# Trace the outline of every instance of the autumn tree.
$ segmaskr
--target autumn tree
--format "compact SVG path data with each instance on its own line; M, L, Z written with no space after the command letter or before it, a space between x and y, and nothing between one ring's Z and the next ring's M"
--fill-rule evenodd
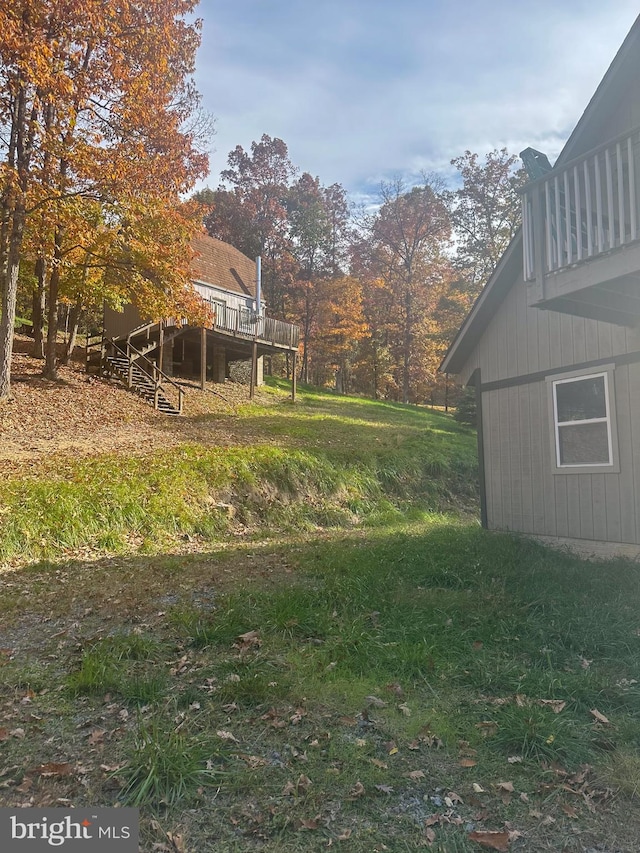
M213 209L204 222L210 235L230 243L251 258L261 255L265 298L272 311L282 316L285 312L285 288L293 273L289 249L289 228L286 201L291 183L298 171L290 160L286 144L280 139L264 134L258 142L252 142L249 153L239 145L228 155L227 168L221 174L222 182L216 190L196 195L197 200L211 203Z
M331 293L335 290L330 282L341 275L340 264L347 231L347 214L348 208L343 188L335 184L328 188L322 186L318 178L305 173L290 188L286 202L289 226L290 250L297 264L297 271L289 289L293 318L300 323L302 330L302 352L301 377L308 382L312 343L332 334L335 314L329 307L332 303Z
M424 359L418 356L418 342L426 335L425 317L431 317L450 278L450 264L445 252L450 234L450 222L441 184L436 177L425 177L423 184L407 189L400 179L381 185L381 205L378 211L367 223L364 245L366 275L371 280L381 279L385 285L384 314L375 320L375 325L386 329L388 342L395 352L399 392L404 403L415 398L415 379L424 368Z
M55 378L55 339L58 303L65 278L75 263L82 269L101 266L105 275L95 278L95 282L124 292L123 276L135 270L142 288L134 294L147 313L166 311L174 301L183 299L188 277L188 238L195 222L180 211L179 196L207 171L207 157L197 150L195 128L187 125L198 103L191 79L199 37L199 23L187 21L198 0L104 0L99 4L89 0L61 3L54 0L16 0L0 7L0 399L8 395L17 280L27 229L44 220L38 253L49 294L49 323L46 374ZM110 235L100 246L99 262L95 263L96 234L82 225L99 205L102 231ZM161 256L170 255L177 265L163 264L169 280L155 277L151 259L158 249ZM151 250L143 259L129 238ZM107 257L120 259L113 269L104 263Z
M521 222L521 200L517 190L526 180L526 174L523 168L517 168L517 158L503 149L490 151L482 162L477 154L469 151L450 161L459 173L463 183L459 189L448 194L452 209L451 217L456 239L457 251L456 264L462 276L467 280L471 292L475 297L488 280L514 235Z

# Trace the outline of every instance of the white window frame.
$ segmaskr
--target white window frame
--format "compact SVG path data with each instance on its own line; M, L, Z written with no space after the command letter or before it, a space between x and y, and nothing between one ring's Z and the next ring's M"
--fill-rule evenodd
M547 377L550 401L553 465L554 473L561 474L584 473L617 473L620 469L619 465L617 431L615 414L614 370L616 365L610 364L597 369L589 368ZM556 389L559 385L596 378L603 378L605 393L605 417L559 422L558 413ZM561 427L587 425L594 423L606 423L609 455L609 462L575 463L562 463L560 455L560 441L559 432Z

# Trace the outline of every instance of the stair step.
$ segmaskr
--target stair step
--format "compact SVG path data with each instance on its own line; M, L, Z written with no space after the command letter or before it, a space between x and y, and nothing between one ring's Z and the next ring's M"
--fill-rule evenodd
M131 376L131 390L136 392L142 398L154 406L156 398L156 383L147 373L123 355L119 356L107 356L106 361L108 369L117 374L123 382L127 382ZM162 391L158 390L156 410L164 414L173 415L180 415L179 411L165 396Z

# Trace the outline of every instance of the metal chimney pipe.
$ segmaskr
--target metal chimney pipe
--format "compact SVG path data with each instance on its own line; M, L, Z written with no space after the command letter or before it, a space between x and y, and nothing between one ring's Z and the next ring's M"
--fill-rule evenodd
M256 299L255 297L256 305L256 314L260 317L262 312L261 299L261 257L257 255L256 260Z

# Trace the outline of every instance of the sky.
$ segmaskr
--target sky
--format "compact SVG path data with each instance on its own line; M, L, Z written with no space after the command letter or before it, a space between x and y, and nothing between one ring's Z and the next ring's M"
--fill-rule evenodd
M438 173L453 186L456 174L449 161L469 150L482 154L502 146L515 155L528 145L546 153L553 164L640 10L637 0L426 0L201 0L197 15L202 19L202 43L197 60L196 81L205 108L215 119L216 134L212 140L210 177L201 185L217 186L229 152L239 144L246 150L264 134L285 140L293 164L319 178L322 184L341 183L355 202L373 201L382 182L402 178L409 186L419 181L421 172Z

